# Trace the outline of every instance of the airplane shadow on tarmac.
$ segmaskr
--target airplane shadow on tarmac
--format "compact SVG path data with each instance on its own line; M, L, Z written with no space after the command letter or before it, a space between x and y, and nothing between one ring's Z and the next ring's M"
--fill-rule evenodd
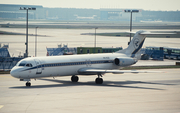
M127 88L143 89L156 90L164 90L166 89L154 88L146 87L134 86L131 85L135 84L140 84L144 85L142 84L158 85L178 85L176 84L168 84L160 83L150 82L134 81L104 81L103 84L97 84L93 81L92 83L92 81L88 82L80 82L74 83L68 80L64 80L48 79L37 79L40 80L46 81L60 83L58 84L39 85L33 85L30 87L23 86L9 87L12 88L26 88L24 89L31 88L44 88L57 87L61 87L76 86L95 86L108 87L112 87ZM132 86L127 86L130 85Z

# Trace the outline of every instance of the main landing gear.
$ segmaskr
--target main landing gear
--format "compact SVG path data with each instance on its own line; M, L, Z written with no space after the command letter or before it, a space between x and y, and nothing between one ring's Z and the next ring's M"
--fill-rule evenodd
M99 77L103 77L102 76L101 74L98 74L98 78L96 78L95 83L98 84L102 84L103 83L103 79Z
M26 82L26 86L29 87L31 86L31 83L30 82Z
M79 78L78 76L74 75L71 77L71 81L74 82L78 82Z
M95 79L95 83L98 84L102 84L103 83L103 79L99 77L103 77L102 76L101 74L98 74L98 78ZM79 78L78 76L74 75L71 77L71 81L74 82L78 82Z

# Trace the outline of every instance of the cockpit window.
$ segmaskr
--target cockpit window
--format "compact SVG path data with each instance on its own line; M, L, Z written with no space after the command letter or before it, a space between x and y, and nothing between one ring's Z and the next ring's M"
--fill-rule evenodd
M32 64L28 63L27 65L26 63L26 67L32 67Z
M25 61L21 61L17 63L16 66L24 66L28 63Z
M25 66L25 63L20 63L19 66Z
M18 61L17 66L24 66L28 67L32 67L34 66L30 63L25 62L27 61L20 61L22 62L19 62Z

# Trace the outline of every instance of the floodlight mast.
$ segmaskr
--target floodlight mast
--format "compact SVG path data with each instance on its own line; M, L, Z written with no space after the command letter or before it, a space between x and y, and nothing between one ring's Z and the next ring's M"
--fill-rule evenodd
M95 36L94 49L95 49L94 53L96 53L96 29L98 29L98 27L95 27Z
M138 10L124 10L124 12L130 12L131 13L130 20L130 33L132 30L132 13L138 13L140 11ZM130 35L130 42L129 40L128 45L130 44L131 40L131 32Z
M36 10L36 8L27 7L29 8L24 7L20 7L20 10L26 10L27 11L26 18L26 44L25 42L26 48L26 52L25 50L26 54L25 52L24 57L28 57L28 10Z
M35 57L37 57L37 28L39 27L36 27L35 33L36 31L35 36Z
M98 29L98 27L96 27L95 30L95 41L94 46L96 49L96 29Z

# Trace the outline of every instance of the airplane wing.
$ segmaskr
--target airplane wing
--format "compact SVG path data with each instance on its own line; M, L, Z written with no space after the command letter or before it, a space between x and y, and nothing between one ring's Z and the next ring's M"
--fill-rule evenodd
M136 73L134 74L139 73L158 73L161 71L144 71L140 70L142 71L136 70L112 70L98 69L87 68L83 68L78 71L80 75L81 74L86 74L84 75L88 74L87 75L95 74L99 74L110 73L116 74L131 73Z

